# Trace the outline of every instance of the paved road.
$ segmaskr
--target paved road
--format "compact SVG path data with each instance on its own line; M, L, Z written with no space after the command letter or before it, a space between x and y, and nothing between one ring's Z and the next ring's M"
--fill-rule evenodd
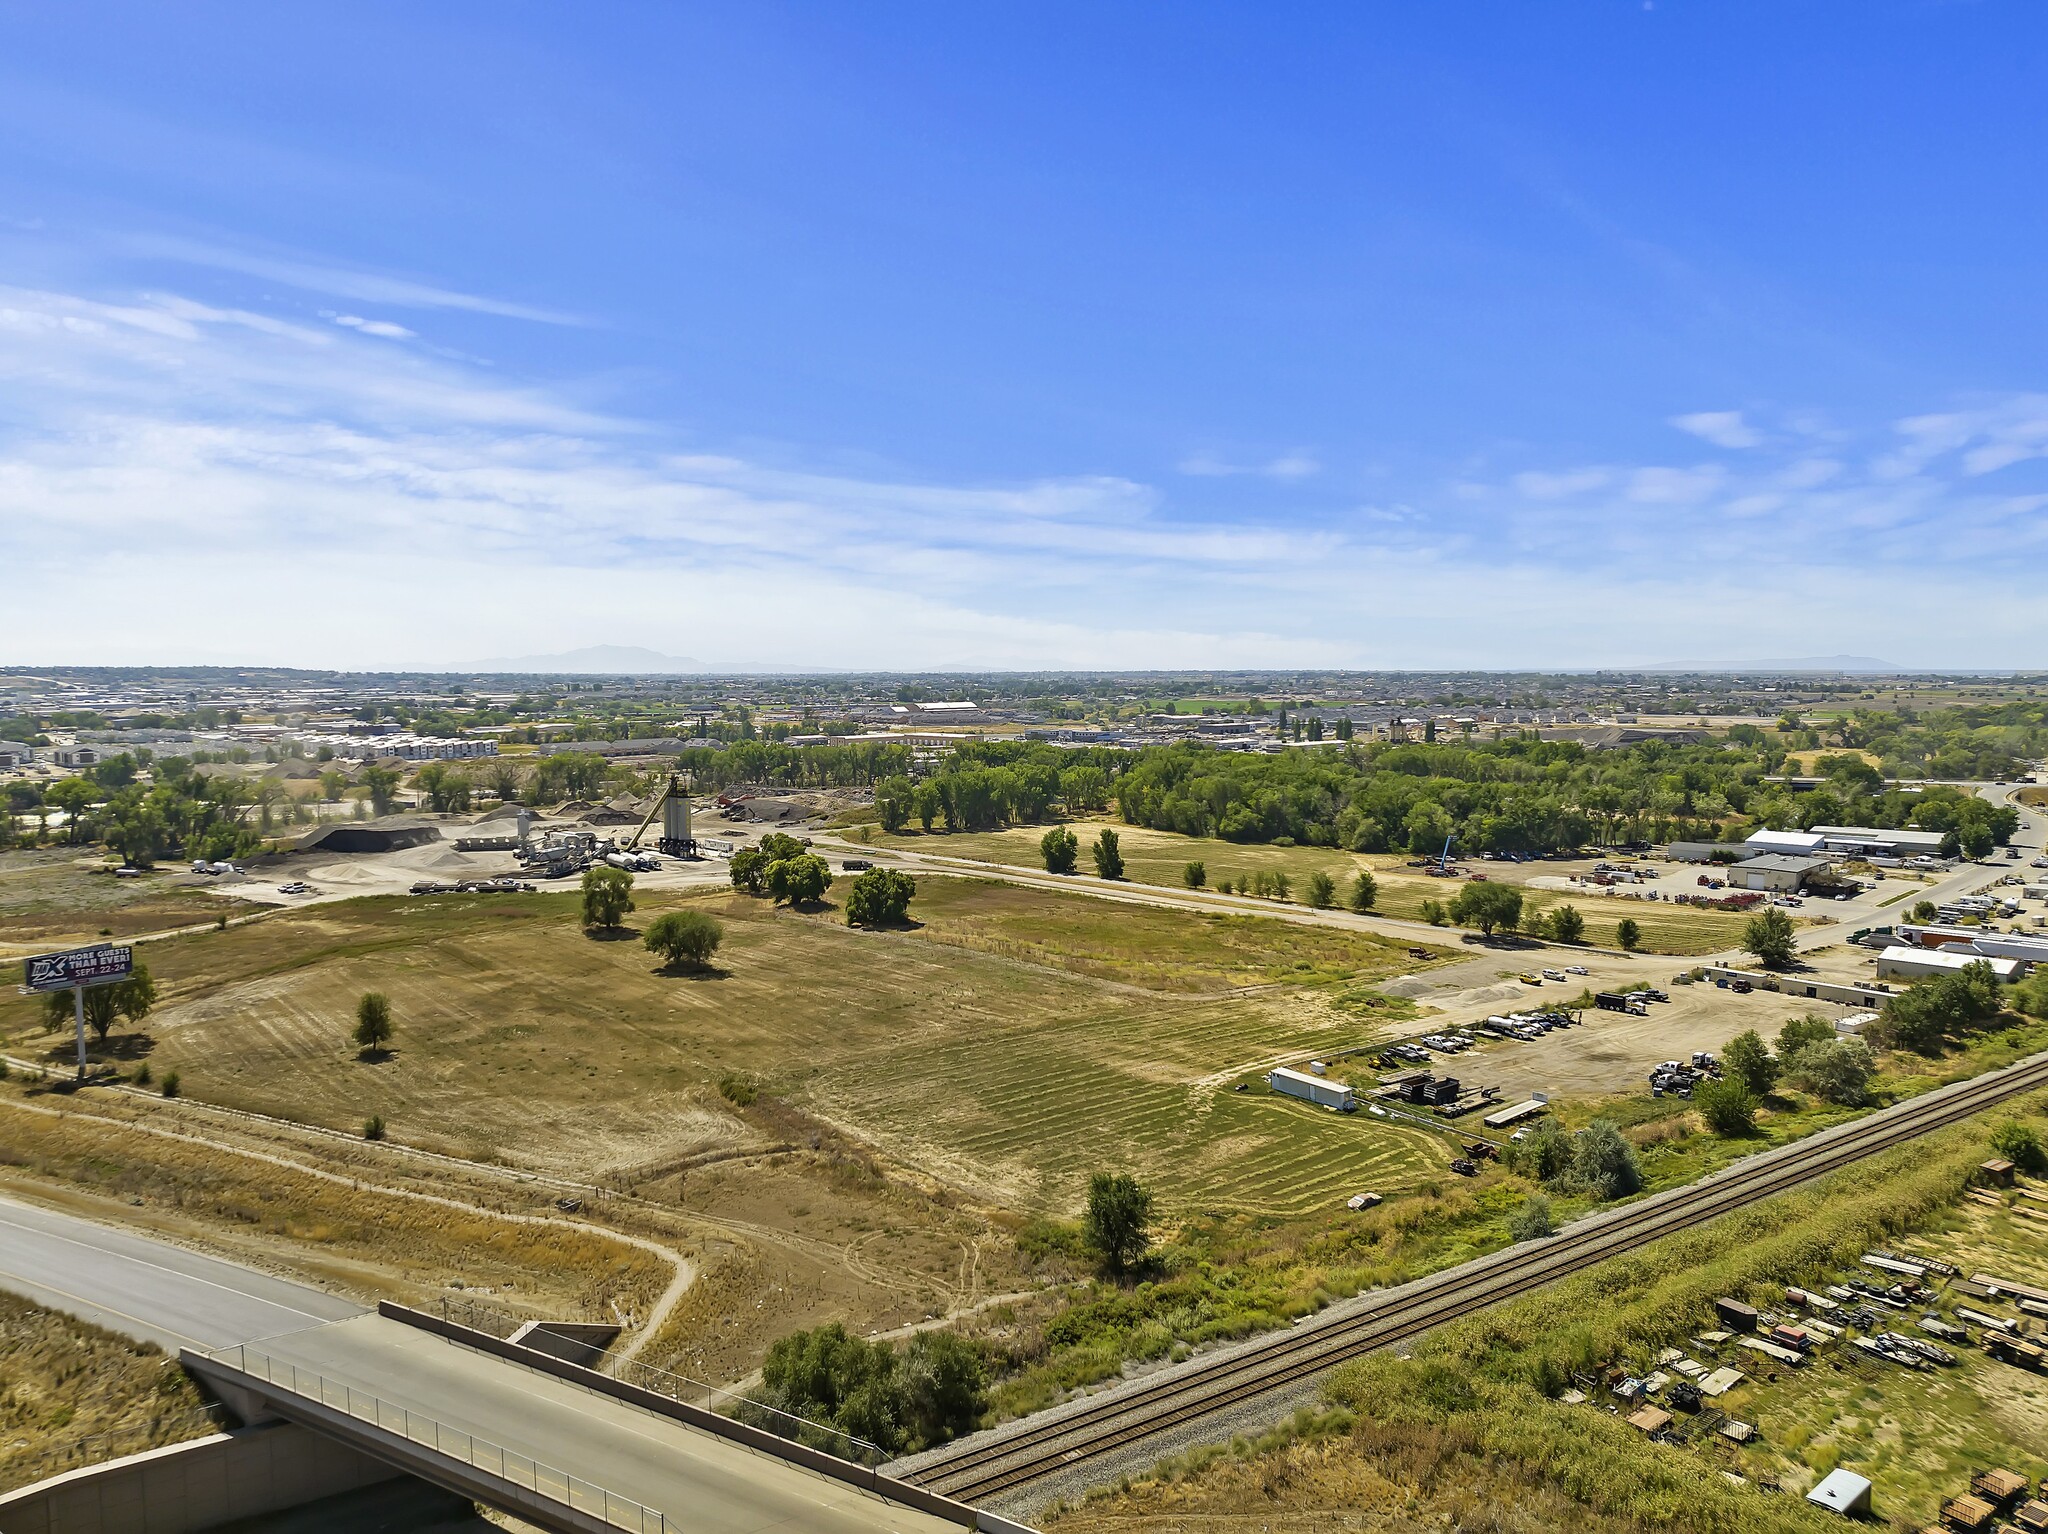
M95 1222L0 1197L0 1287L130 1336L152 1341L174 1352L181 1347L217 1348L361 1315L361 1307L333 1295Z
M241 1344L425 1415L664 1512L674 1526L708 1534L811 1530L829 1534L958 1534L953 1524L876 1499L845 1485L676 1422L377 1316L332 1295L82 1218L0 1197L0 1286L125 1334L177 1348L217 1350Z
M377 1316L369 1316L292 1334L264 1345L260 1351L389 1400L664 1512L673 1527L700 1534L744 1534L774 1530L867 1534L885 1530L913 1534L959 1534L958 1525L880 1500L847 1485L580 1387Z

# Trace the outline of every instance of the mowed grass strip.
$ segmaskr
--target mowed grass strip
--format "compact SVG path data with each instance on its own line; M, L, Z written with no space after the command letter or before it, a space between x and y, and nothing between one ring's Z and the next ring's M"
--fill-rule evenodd
M1089 1172L1112 1167L1138 1174L1172 1209L1225 1208L1295 1213L1328 1206L1360 1188L1405 1186L1443 1167L1450 1153L1438 1137L1361 1115L1338 1115L1273 1096L1260 1084L1241 1094L1218 1080L1264 1060L1344 1047L1366 1036L1357 1023L1286 996L1195 1004L1169 1011L1127 1008L1035 1028L1021 1049L964 1039L930 1050L915 1077L884 1062L813 1078L806 1090L820 1112L840 1121L871 1126L903 1157L1024 1207L1066 1213L1078 1206Z
M1037 888L969 878L925 878L914 910L924 936L938 942L1054 965L1078 973L1168 992L1198 993L1275 983L1311 984L1329 981L1369 981L1415 970L1407 945L1374 935L1253 916L1178 911L1096 898L1081 892L1063 899Z
M1327 872L1337 884L1340 900L1358 871L1373 871L1379 890L1373 914L1422 921L1425 900L1451 901L1463 881L1430 878L1396 855L1358 854L1331 848L1236 843L1213 838L1197 838L1105 821L1076 821L1070 826L1083 843L1081 871L1092 871L1086 848L1102 828L1116 830L1129 881L1181 889L1189 861L1203 862L1209 886L1263 873L1287 875L1292 885L1291 901L1300 904L1312 873ZM1674 904L1524 887L1525 920L1565 902L1575 905L1587 919L1587 941L1597 946L1616 947L1616 928L1624 917L1638 921L1645 950L1676 955L1710 954L1737 946L1746 917ZM872 835L874 845L1043 871L1038 842L1047 828L1037 825L987 833ZM1540 869L1542 865L1482 865L1493 878L1520 882L1506 871Z

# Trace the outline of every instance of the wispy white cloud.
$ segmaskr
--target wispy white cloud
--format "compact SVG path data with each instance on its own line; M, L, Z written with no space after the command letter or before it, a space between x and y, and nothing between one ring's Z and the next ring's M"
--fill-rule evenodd
M1232 477L1255 476L1285 482L1307 479L1319 473L1323 465L1307 452L1293 451L1256 463L1236 463L1211 452L1203 451L1189 455L1177 465L1179 473L1196 477Z
M1658 654L1803 653L1814 648L1809 588L1850 574L1868 600L1830 618L1829 645L1897 655L1909 629L1981 636L1986 660L2045 638L2033 589L2048 531L2046 487L2011 480L2045 442L2042 401L2009 400L1913 418L1869 441L1785 437L1729 463L1569 463L1392 487L1373 504L1319 517L1298 508L1187 516L1163 488L1122 476L1052 476L1010 483L941 483L909 474L864 477L681 447L658 425L583 403L570 385L525 382L399 341L409 327L351 312L308 323L161 294L111 296L0 288L0 557L12 575L7 652L18 659L269 659L321 664L409 664L607 641L779 664L1053 666L1599 664ZM88 628L73 621L89 590L205 596L204 601L97 602Z
M579 325L587 322L556 310L462 291L399 276L284 255L266 254L170 235L132 235L124 243L133 255L253 276L309 292L405 308L458 310L554 325Z
M1714 445L1730 449L1744 449L1756 447L1764 440L1761 433L1748 424L1741 411L1704 411L1670 417L1670 424Z

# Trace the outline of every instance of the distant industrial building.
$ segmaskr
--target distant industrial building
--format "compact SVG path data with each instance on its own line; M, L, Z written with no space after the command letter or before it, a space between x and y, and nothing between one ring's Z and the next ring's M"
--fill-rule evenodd
M1822 837L1824 849L1829 852L1855 856L1886 856L1898 858L1939 855L1944 838L1942 833L1916 830L1834 826L1817 826L1810 829Z
M373 737L300 734L293 737L303 749L313 752L325 747L338 759L367 761L385 759L417 761L494 757L499 754L496 740L456 738L422 737L405 731Z
M1963 951L1952 948L1932 949L1900 945L1887 948L1879 956L1876 969L1880 978L1911 980L1959 972L1972 963L1987 965L2001 983L2013 983L2025 977L2031 966L2024 960Z
M1754 855L1778 854L1799 857L1812 857L1823 851L1824 839L1818 832L1804 831L1778 831L1765 829L1753 833L1745 839L1744 845Z
M1769 853L1744 860L1729 871L1728 882L1733 886L1749 890L1791 894L1800 891L1812 876L1828 865L1826 859L1815 856L1798 856Z
M299 839L294 850L302 852L322 852L356 854L386 852L423 845L440 839L441 833L435 825L420 823L385 824L337 823L315 829Z

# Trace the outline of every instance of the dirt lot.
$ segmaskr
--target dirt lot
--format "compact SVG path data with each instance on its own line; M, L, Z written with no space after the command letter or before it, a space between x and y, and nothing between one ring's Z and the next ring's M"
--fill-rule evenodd
M254 907L198 889L184 888L172 872L158 871L139 879L117 879L104 870L107 860L88 849L43 849L0 852L0 958L111 937L124 938L211 921L221 913L237 914Z
M1771 1037L1787 1019L1812 1013L1833 1018L1850 1010L1760 990L1743 995L1707 984L1679 985L1672 980L1679 968L1670 959L1622 959L1593 954L1566 956L1552 949L1521 959L1509 951L1468 960L1385 988L1432 1009L1420 1022L1399 1027L1402 1037L1576 996L1584 989L1598 991L1647 986L1663 989L1673 999L1665 1004L1652 1003L1645 1017L1588 1009L1579 1027L1555 1030L1534 1041L1487 1039L1474 1049L1443 1058L1438 1069L1472 1083L1498 1086L1510 1101L1540 1090L1556 1096L1593 1096L1644 1091L1647 1069L1664 1059L1687 1058L1694 1050L1718 1051L1729 1039L1751 1027ZM1575 956L1591 973L1531 987L1516 977Z

